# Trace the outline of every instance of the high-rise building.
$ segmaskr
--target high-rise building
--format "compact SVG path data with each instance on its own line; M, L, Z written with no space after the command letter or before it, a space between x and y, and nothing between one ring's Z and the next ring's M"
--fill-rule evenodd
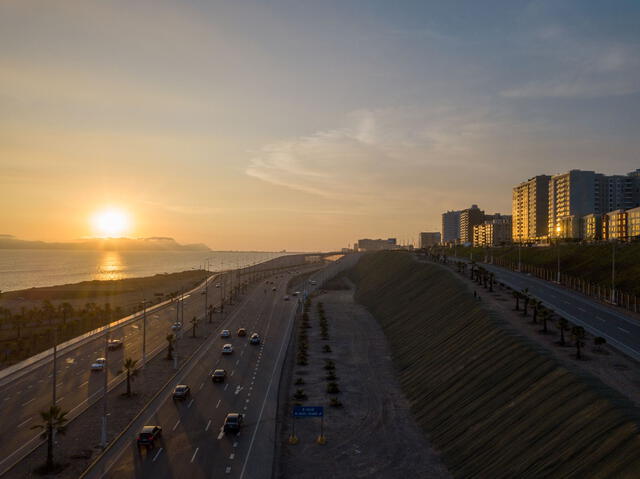
M471 207L460 211L460 224L459 233L460 243L465 244L473 244L473 227L481 224L486 220L484 211L479 209L474 203Z
M512 241L522 243L531 243L539 241L548 236L549 192L549 181L551 177L547 175L539 175L521 183L512 189Z
M602 239L602 215L592 213L582 217L582 238L586 241L597 241Z
M428 247L440 244L441 240L441 232L421 232L420 235L420 248L428 248Z
M640 168L625 175L614 175L605 177L604 194L603 200L604 204L604 211L608 212L620 209L628 210L640 206Z
M627 210L627 217L628 239L640 239L640 207L638 207Z
M606 213L603 217L602 227L603 231L603 239L608 240L627 240L628 236L627 219L627 211L620 209Z
M442 243L447 244L458 243L460 240L459 232L460 230L460 215L461 211L448 211L442 214Z
M582 217L588 214L600 214L605 213L604 194L606 183L606 176L592 171L572 170L566 173L552 176L549 183L548 218L549 237L558 238L580 238L582 233L580 221Z

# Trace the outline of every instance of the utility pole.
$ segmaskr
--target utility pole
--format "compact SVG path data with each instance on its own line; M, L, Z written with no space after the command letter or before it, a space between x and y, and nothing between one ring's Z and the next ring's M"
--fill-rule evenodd
M104 449L107 445L107 424L108 406L107 402L108 392L108 371L109 373L108 364L108 347L110 328L110 317L105 334L105 360L103 372L104 373L103 392L103 409L101 429L101 447Z
M559 238L556 240L557 242L557 283L560 284L561 275L560 268L560 253L559 246L560 242Z
M146 309L146 300L147 299L143 298L143 336L142 341L143 339L142 350L142 366L146 365L146 326L147 322Z
M53 372L52 376L53 380L52 389L52 405L55 406L57 401L56 394L57 372L57 326L54 330L53 341Z
M521 264L521 244L519 241L518 246L518 272L520 272L522 271Z
M615 304L615 250L615 240L613 240L612 243L612 266L611 287L611 303Z

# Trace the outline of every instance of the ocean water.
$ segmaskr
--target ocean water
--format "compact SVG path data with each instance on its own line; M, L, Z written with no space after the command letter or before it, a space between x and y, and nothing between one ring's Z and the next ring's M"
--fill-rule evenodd
M0 249L0 291L6 291L79 282L89 280L114 280L132 277L148 276L160 273L169 273L201 268L208 262L210 271L216 271L247 266L281 256L286 253L250 252L148 251L88 251L66 250L34 250Z

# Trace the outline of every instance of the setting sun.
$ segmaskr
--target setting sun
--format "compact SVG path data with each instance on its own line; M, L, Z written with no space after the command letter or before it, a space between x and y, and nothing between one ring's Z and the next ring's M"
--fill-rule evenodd
M110 209L102 210L94 214L91 221L95 235L102 237L119 237L126 233L130 225L129 217L127 213L121 210L112 208Z

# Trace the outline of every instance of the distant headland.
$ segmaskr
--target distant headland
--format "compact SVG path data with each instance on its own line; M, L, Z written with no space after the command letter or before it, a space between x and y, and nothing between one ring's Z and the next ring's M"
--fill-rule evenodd
M67 250L114 250L129 251L133 250L168 251L210 251L210 248L204 244L187 244L183 245L176 242L173 238L167 237L129 238L94 238L82 239L70 242L51 242L23 240L7 234L0 234L0 249L44 249Z

